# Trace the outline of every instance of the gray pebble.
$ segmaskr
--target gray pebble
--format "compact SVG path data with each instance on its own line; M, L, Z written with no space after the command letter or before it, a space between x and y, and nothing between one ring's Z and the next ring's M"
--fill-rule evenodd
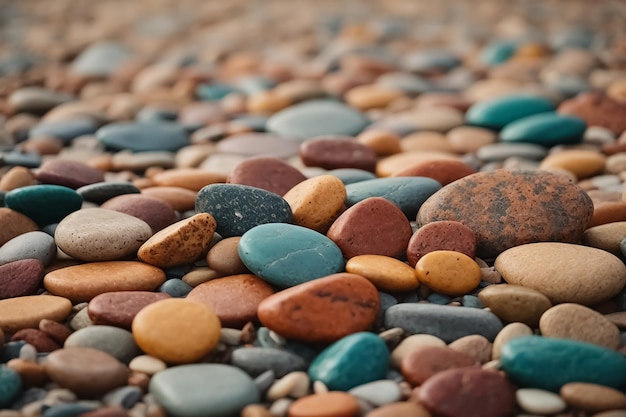
M134 340L132 333L126 330L117 327L102 325L92 325L76 331L68 337L63 347L88 347L103 351L111 355L120 361L127 364L135 357L141 354L139 349Z
M232 364L242 369L252 376L255 377L268 370L274 370L276 377L280 378L290 372L297 371L302 371L307 369L307 364L303 358L292 353L286 351L273 348L264 348L253 347L249 348L242 348L234 350L232 354Z

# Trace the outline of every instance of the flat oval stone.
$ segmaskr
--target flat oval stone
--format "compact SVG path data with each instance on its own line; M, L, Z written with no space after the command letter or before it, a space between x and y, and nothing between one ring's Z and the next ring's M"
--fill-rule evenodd
M377 160L377 155L374 150L364 145L349 137L344 137L326 136L307 140L301 144L299 150L299 155L301 160L305 166L316 167L320 167L328 170L344 168L349 168L360 169L371 172L375 172Z
M506 125L500 133L500 140L504 142L519 142L532 143L548 147L563 144L575 144L580 142L587 126L584 120L574 116L570 116L560 115L556 113L543 113L525 117Z
M499 285L490 285L479 292L478 297L482 303L504 322L519 322L524 323L533 328L538 326L541 315L553 305L547 296L536 290L518 285L501 284Z
M112 198L120 195L129 194L138 194L141 190L131 183L123 182L99 182L80 187L76 191L83 199L85 201L91 202L99 205Z
M477 361L472 357L464 353L456 351L446 346L423 346L413 351L403 358L401 365L402 374L407 382L414 386L419 386L423 384L430 378L443 371L450 369L470 367L478 367Z
M533 329L525 324L518 322L508 323L499 333L494 340L491 354L491 358L494 360L500 359L503 347L512 340L520 337L533 335Z
M302 139L325 135L355 135L361 132L367 125L368 121L363 114L337 101L329 100L311 100L306 102L292 106L273 115L267 122L267 130L287 138Z
M218 142L216 150L220 152L248 156L259 156L272 157L284 159L298 155L299 147L299 143L295 141L279 136L265 133L244 133L230 136Z
M17 261L28 259L36 259L45 266L49 265L56 257L57 251L54 239L46 233L39 231L34 231L22 234L10 240L0 247L0 265L11 263Z
M546 98L538 96L528 95L507 95L505 96L481 101L471 106L466 113L466 120L468 124L485 127L497 130L501 129L510 123L528 116L546 112L552 112L556 109L554 103Z
M262 224L275 223L290 223L292 218L292 211L287 201L276 194L254 187L236 184L212 184L200 189L196 199L196 212L202 212L209 213L217 222L217 232L224 238L242 235L254 227Z
M143 195L161 200L170 205L175 210L181 213L194 210L197 193L191 190L180 187L156 186L152 187L144 188L140 191Z
M244 234L241 238L238 250L242 262L256 275L262 278L271 284L282 288L289 287L342 271L344 267L344 260L341 251L334 242L323 235L312 230L300 226L278 223L257 226Z
M0 207L0 222L3 226L0 230L0 247L13 238L25 233L39 230L39 228L35 222L25 215L24 215L17 211L4 207Z
M161 123L135 122L121 122L119 123L111 123L99 129L96 133L98 140L107 147L115 151L128 150L135 152L160 151L175 151L190 144L187 135L180 125L173 123L159 122Z
M435 415L445 417L463 416L468 417L504 417L513 415L516 403L514 389L507 379L499 373L486 370L470 368L449 369L434 376L421 386L417 395L418 403L422 405Z
M246 405L259 402L260 395L252 379L244 372L233 366L218 364L193 364L169 368L153 376L150 381L149 392L168 413L175 417L195 417L208 415L207 410L211 411L210 416L225 416L238 415Z
M22 329L13 334L10 341L18 341L23 340L34 348L38 352L51 352L61 348L61 345L54 340L45 333L40 330L28 328L26 329Z
M557 394L543 390L531 388L521 388L516 391L516 397L518 405L525 411L529 413L543 415L552 415L563 411L568 405Z
M402 292L414 290L419 286L419 282L415 273L415 270L405 263L397 259L386 256L376 255L361 255L350 258L345 267L347 272L363 276L375 285L378 290L389 292Z
M455 251L464 254L473 259L476 252L476 238L471 229L456 221L435 221L424 225L417 230L411 237L406 248L406 254L409 265L415 267L420 258L428 253L439 250Z
M27 216L41 226L57 223L69 214L80 209L82 204L82 197L71 188L55 185L34 185L16 189L9 192L5 195L4 202L6 206Z
M375 409L366 414L366 417L431 417L431 415L424 407L413 402L403 401L401 402L394 402Z
M89 317L94 325L107 325L119 327L130 330L134 318L138 312L146 306L157 301L170 298L170 295L165 293L142 291L117 291L99 294L89 302L87 309Z
M314 394L298 399L288 408L288 417L313 417L317 416L334 417L355 417L359 415L360 408L358 402L352 395L341 392L329 392Z
M174 223L177 219L176 213L171 205L161 200L143 195L139 194L124 194L110 199L101 205L101 208L126 214L142 220L149 225L154 233Z
M0 329L7 333L14 333L20 329L31 328L38 328L40 320L47 319L62 322L70 313L72 308L72 304L67 298L49 295L33 295L0 300Z
M9 298L32 295L36 293L42 282L44 274L44 267L40 260L34 259L25 259L8 263L4 265L0 266L0 300Z
M100 208L87 208L72 213L64 218L58 225L55 230L54 238L59 248L68 255L77 259L90 262L97 261L112 261L136 254L141 245L152 236L152 230L146 222L130 215Z
M379 197L369 197L355 204L340 215L328 230L327 235L341 250L346 260L361 255L379 255L391 257L398 257L403 256L412 233L411 225L402 211L394 204L386 199Z
M137 257L144 262L160 267L165 268L192 263L206 252L213 237L216 229L216 221L209 213L200 213L179 221L161 230L148 239L138 248Z
M472 230L477 237L477 256L484 258L492 258L509 248L527 243L545 241L578 242L582 235L593 213L593 204L587 194L579 187L563 176L539 171L515 171L497 170L492 172L482 172L468 176L445 187L430 198L421 206L417 219L418 226L422 226L434 221L448 220L459 221ZM534 213L530 218L527 213Z
M233 350L232 354L231 363L246 372L253 377L257 377L270 369L276 377L280 378L292 372L303 371L307 369L307 363L303 358L295 354L285 350L275 348L263 347L244 347Z
M257 316L257 311L261 302L274 293L273 288L261 279L251 274L240 274L214 279L197 286L187 295L186 299L203 303L212 308L219 318L224 327L235 328L240 328L250 321L254 321Z
M618 256L621 256L621 243L625 236L626 226L626 221L621 221L590 227L585 231L582 237L582 242L587 246L604 250Z
M61 387L66 388L79 395L88 397L101 395L126 384L129 373L128 368L108 353L87 347L73 347L56 350L48 355L44 364L46 372L50 379Z
M346 186L347 195L346 200L346 206L352 206L370 197L381 197L386 199L393 203L400 208L407 218L411 220L415 217L422 204L432 195L441 189L441 184L431 178L421 177L396 177L392 178L378 178L373 180L357 182Z
M576 382L572 382L562 386L560 392L561 397L569 406L586 411L594 413L611 410L622 410L626 408L626 395L620 391L615 389L595 384Z
M484 146L492 144L496 141L497 137L496 133L489 129L471 126L460 126L447 133L446 138L448 142L454 151L461 154L474 153Z
M466 294L476 287L480 282L482 274L480 267L474 260L466 255L459 252L449 251L434 251L428 253L420 258L415 267L417 277L420 282L425 284L434 291L443 294L456 296Z
M383 339L372 333L360 332L342 338L322 351L314 360L308 370L310 378L314 381L321 381L331 390L347 391L357 386L385 378L389 359L389 352Z
M256 187L282 196L299 183L308 179L300 171L283 160L273 157L260 157L246 159L235 166L228 175L227 179L227 183L238 184Z
M482 147L476 151L476 156L481 160L487 162L501 162L506 160L509 158L521 158L531 160L541 160L549 153L546 147L530 143L521 143L499 142L491 145L487 145Z
M368 171L350 168L343 168L329 171L328 174L335 176L341 180L344 185L346 185L358 182L377 178L375 174Z
M368 330L376 319L380 306L378 291L368 280L358 275L346 273L339 273L309 281L279 292L266 298L259 304L258 311L259 320L265 326L284 337L311 342L333 342L352 333Z
M381 380L364 384L356 387L350 390L349 393L354 396L377 406L381 406L401 400L402 395L400 387L395 381L387 380Z
M135 342L132 335L129 331L116 327L104 325L93 325L78 330L71 334L66 340L64 344L64 348L76 347L91 348L105 352L109 354L121 362L127 364L136 356L140 355L140 351Z
M621 344L620 332L617 326L603 315L587 307L572 303L564 303L553 307L547 310L541 317L539 324L539 328L543 336L550 337L568 339L591 343L611 349L618 349Z
M104 181L104 173L100 170L89 166L81 162L61 159L52 159L43 163L40 168L36 171L36 179L43 184L54 184L64 186L75 189L88 185Z
M89 301L99 294L115 291L153 291L165 281L165 273L160 269L142 262L126 261L111 261L109 262L94 262L86 264L71 266L51 271L44 276L44 287L50 292L70 299L75 302Z
M590 177L603 172L605 167L606 157L602 153L594 151L593 150L567 150L551 154L541 162L540 169L548 170L555 169L562 169L573 173L579 180Z
M20 88L14 91L8 96L7 103L16 113L24 112L37 113L43 113L61 104L74 100L73 96L68 94L41 87L30 86Z
M223 276L242 274L250 272L240 259L238 252L238 248L240 237L232 237L230 238L222 239L211 247L207 254L206 259L209 268Z
M401 140L401 145L405 152L403 152L379 159L376 169L376 174L380 177L388 177L399 171L410 168L418 163L437 160L458 160L459 156L452 153L452 149L446 140L444 135L434 132L419 132L414 135L419 135L414 142L408 137ZM410 146L406 144L416 142L416 144ZM429 144L434 142L434 146Z
M591 305L607 300L618 294L626 282L626 267L619 258L603 250L573 244L554 242L543 242L523 245L507 250L497 257L494 265L496 269L508 283L533 289L545 295L555 304L567 302ZM566 262L567 268L562 268L563 262Z
M226 175L219 173L213 172L209 170L197 168L179 168L175 169L171 169L158 173L151 178L157 186L175 186L185 188L196 192L208 185L225 181Z
M213 310L201 303L180 299L172 298L154 302L139 311L132 323L132 332L137 344L145 353L158 358L164 361L177 364L195 362L207 354L218 344L221 327L219 319Z
M385 108L393 101L403 96L401 92L395 89L379 84L369 84L354 87L347 91L344 97L347 103L353 107L363 111L379 108Z
M439 338L428 334L413 334L403 339L393 350L391 356L391 362L394 368L399 369L401 368L401 364L405 357L409 355L413 351L424 346L446 346L446 342Z
M433 304L425 304L403 303L389 307L385 314L385 328L401 327L407 334L427 334L435 336L448 343L465 336L473 334L479 334L492 341L502 328L502 323L494 314L488 311L473 308L445 306Z
M488 362L492 359L492 349L493 345L484 336L478 335L469 335L456 340L449 344L448 347L458 352L464 353L472 358L480 364L484 364ZM498 337L497 335L494 341L494 346ZM501 331L499 335L503 332Z
M393 173L392 177L427 177L435 180L443 186L469 175L476 173L476 169L461 161L455 160L433 160L431 161L423 161L411 166Z
M626 381L626 359L622 354L612 350L588 343L570 340L536 336L527 336L512 340L504 346L501 356L501 365L509 378L520 387L537 388L557 392L566 384L572 382L587 382L614 388L620 388Z

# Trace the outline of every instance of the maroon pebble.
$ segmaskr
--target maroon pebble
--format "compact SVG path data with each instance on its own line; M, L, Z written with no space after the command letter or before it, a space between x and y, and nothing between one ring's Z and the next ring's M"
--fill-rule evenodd
M22 340L26 342L36 348L38 352L51 352L61 348L61 345L51 338L45 333L40 330L36 329L21 329L12 336L11 341L18 341Z
M413 230L405 215L396 205L381 197L370 197L356 204L348 209L338 217L327 232L327 237L338 245L346 259L356 256L369 254L399 257L404 254Z
M229 153L247 156L261 156L281 158L289 158L298 154L299 146L299 142L287 139L274 135L263 133L243 133L230 136L218 142L216 149L222 153Z
M244 160L234 167L228 176L227 181L228 183L252 186L266 190L282 196L288 192L294 186L307 179L299 170L280 159L272 157L255 157Z
M324 136L303 142L300 146L300 157L305 166L320 167L328 170L344 168L354 168L368 171L375 172L377 161L377 155L373 149L364 145L349 137L330 137Z
M436 221L425 225L416 231L410 239L406 251L407 259L410 265L414 267L422 256L430 252L440 250L446 250L459 252L465 254L471 258L475 258L476 248L476 238L471 229L459 222L453 221Z
M81 162L61 159L50 159L42 164L36 172L35 178L40 182L44 184L51 184L64 186L75 189L88 185L105 181L104 173L98 169L89 166Z
M419 386L438 373L449 369L471 367L476 367L479 365L474 358L466 354L452 349L446 346L423 346L416 349L404 357L401 363L401 371L406 381L415 386Z
M128 329L131 329L133 319L140 310L146 306L157 301L170 298L170 295L166 293L157 293L145 291L121 291L100 294L92 299L89 303L88 308L88 314L90 318L94 323L100 325L110 325Z
M428 177L434 179L439 182L444 186L450 183L466 176L477 172L474 168L460 161L454 160L435 160L431 161L424 161L394 173L392 176L398 177L415 176Z
M101 208L112 210L130 215L138 218L146 222L151 228L154 233L164 228L177 221L177 216L175 211L171 205L162 200L137 194L127 194L115 197L102 204Z
M0 266L0 299L4 299L23 296L31 295L35 294L40 287L42 282L45 270L43 265L39 260L33 259L25 259L8 263L4 265Z
M418 402L426 408L434 415L438 417L507 417L512 415L516 405L514 389L506 378L498 372L472 368L460 368L444 371L434 376L421 386L417 395Z
M619 135L626 129L626 119L623 114L626 114L626 103L621 103L614 100L604 93L596 92L589 92L580 94L573 98L565 101L561 103L558 109L559 113L577 116L583 119L590 126L600 126L611 130L614 134Z
M55 321L47 319L42 319L39 324L39 329L62 346L65 342L65 340L73 333L70 329L64 325Z

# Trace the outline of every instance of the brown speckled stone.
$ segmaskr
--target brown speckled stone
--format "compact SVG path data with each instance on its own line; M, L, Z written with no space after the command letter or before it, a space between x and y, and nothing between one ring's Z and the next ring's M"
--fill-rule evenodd
M470 367L477 367L478 363L474 358L465 353L450 348L446 346L421 346L403 358L401 365L401 371L406 381L415 386L419 386L438 373L448 369Z
M173 207L169 204L162 200L138 194L126 194L112 198L101 205L101 208L115 211L127 214L138 218L149 224L153 232L158 231L175 222L177 218Z
M300 147L299 155L304 165L324 168L329 170L343 168L354 168L374 172L376 167L377 159L377 154L373 149L356 141L355 139L339 137L322 137L305 141Z
M307 178L299 170L280 159L272 157L253 157L245 160L236 165L231 171L226 179L228 183L247 185L252 186L266 190L282 196L293 187Z
M497 170L490 172L483 172L471 175L446 186L429 198L421 207L417 217L418 227L439 220L452 220L461 222L475 233L477 240L477 256L484 258L492 258L509 248L527 243L547 241L574 243L579 241L593 214L593 205L591 199L583 190L566 177L547 172L535 171L517 171Z
M430 252L438 250L444 250L460 252L474 259L476 251L476 238L471 229L456 221L436 221L425 225L417 230L410 239L406 251L407 259L410 265L414 267L422 256Z
M44 275L44 266L39 260L33 259L26 259L16 261L0 266L0 299L29 295L34 294L40 286Z
M583 93L569 100L564 101L558 108L559 113L578 116L586 121L589 126L601 126L609 129L618 135L626 129L626 119L624 115L626 112L626 103L621 103L602 93L592 92L594 93Z
M89 316L95 325L110 325L130 329L134 318L139 311L146 306L157 301L170 298L170 294L164 293L141 291L119 291L100 294L92 299L87 307Z
M394 177L416 176L427 177L434 179L444 185L446 185L452 182L472 174L476 173L476 170L470 166L460 161L454 160L434 160L432 161L423 161L412 166L393 173Z

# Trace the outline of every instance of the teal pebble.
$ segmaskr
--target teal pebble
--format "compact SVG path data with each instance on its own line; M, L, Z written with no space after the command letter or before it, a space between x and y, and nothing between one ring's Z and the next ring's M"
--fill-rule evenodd
M59 222L65 217L71 213L80 209L83 201L82 197L74 190L67 187L56 185L35 185L18 188L9 192L5 196L5 205L10 208L19 212L30 218L40 226L44 226Z
M41 416L44 417L77 417L88 412L93 411L99 407L96 405L90 405L71 403L64 404L56 404L44 410Z
M389 358L389 352L384 340L372 333L360 332L345 337L331 345L318 355L309 368L309 375L312 380L322 382L331 390L347 391L357 386L385 378L387 373Z
M21 379L18 373L6 366L0 365L0 407L5 407L9 405L18 397L21 392Z
M135 152L164 151L170 151L174 152L189 144L189 140L187 134L179 124L167 122L120 122L109 124L101 128L96 132L96 136L100 142L108 148L115 151L128 150Z
M471 106L466 113L466 120L468 124L499 130L511 123L522 118L536 114L555 111L555 107L551 100L542 97L529 95L508 95L503 97L482 101Z
M196 89L196 95L200 100L205 101L218 101L230 94L237 91L236 89L230 86L223 84L216 84L200 84Z
M619 389L623 388L626 381L626 357L619 352L591 344L572 340L534 336L527 336L512 340L504 346L501 355L501 364L508 377L515 383L522 387L537 388L558 392L563 385L572 382L583 382L592 383Z
M515 42L507 41L492 41L483 48L480 54L480 59L482 63L491 66L501 64L509 60L517 51L517 45Z
M556 113L542 113L523 118L509 124L500 132L500 139L504 142L519 142L532 143L548 147L557 145L576 144L581 142L586 128L586 124L584 120L574 116L561 115Z
M377 178L375 174L371 172L359 169L351 168L342 168L329 171L327 174L335 176L341 180L344 185L348 185L350 184L368 180L376 179Z
M256 226L247 232L241 237L238 247L238 253L242 261L251 272L273 285L283 288L294 286L315 279L343 271L345 265L342 252L336 244L324 235L304 227L282 223L276 223Z
M433 304L442 305L446 305L452 301L452 297L443 294L437 293L431 293L427 298L428 301Z

